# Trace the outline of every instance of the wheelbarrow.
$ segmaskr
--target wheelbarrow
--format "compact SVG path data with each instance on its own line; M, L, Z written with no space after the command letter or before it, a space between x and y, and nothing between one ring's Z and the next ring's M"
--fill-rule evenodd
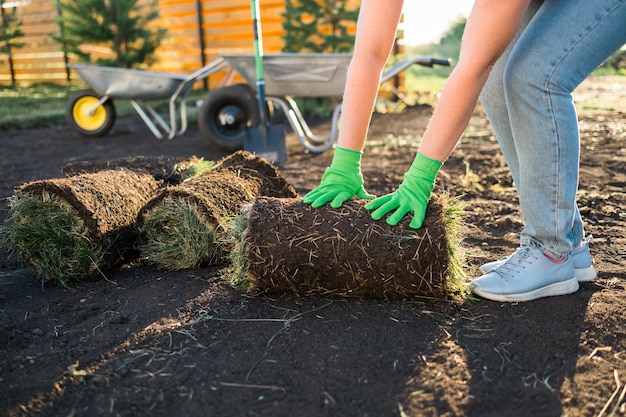
M225 68L229 65L223 60L217 60L188 75L183 75L140 70L77 64L69 64L70 68L74 69L90 88L77 91L70 96L66 108L66 116L69 124L75 131L84 136L99 137L106 135L114 125L116 118L116 112L113 99L128 100L153 134L159 139L166 137L171 139L184 133L188 128L187 111L187 97L195 83ZM150 101L169 99L169 121L156 111Z
M83 136L101 137L107 134L114 125L116 117L114 100L128 100L155 137L172 139L185 133L188 127L187 98L195 83L221 71L225 71L222 87L212 90L205 96L198 114L198 128L203 137L220 149L231 151L243 148L246 127L259 124L260 116L254 87L256 78L253 54L227 54L220 57L189 75L183 75L149 71L78 64L69 65L91 88L74 92L68 100L66 111L68 122L73 129ZM275 118L280 114L284 115L302 145L311 152L319 153L331 148L337 137L341 103L336 105L333 111L330 133L322 136L314 135L293 97L341 97L345 83L346 72L352 54L316 53L307 54L293 53L276 54L265 54L264 59L267 104ZM450 60L430 57L414 57L402 61L385 71L381 79L382 84L414 64L431 67L435 65L450 66ZM164 99L169 101L168 116L162 116L154 107L151 101ZM237 74L241 75L246 83L232 84Z
M320 153L330 148L337 139L341 104L341 99L333 109L330 132L320 136L314 134L298 107L294 97L342 97L348 66L352 57L351 53L280 53L282 54L264 54L265 88L270 115L276 118L285 117L300 142L305 148L314 153ZM205 138L223 150L232 151L243 148L246 126L259 124L259 115L254 88L256 78L254 54L228 54L221 57L231 66L233 70L244 78L247 84L232 84L232 72L226 86L213 90L206 95L198 115L199 130ZM450 66L450 60L425 56L419 56L402 60L384 72L380 81L381 85L414 64L430 67L435 65Z

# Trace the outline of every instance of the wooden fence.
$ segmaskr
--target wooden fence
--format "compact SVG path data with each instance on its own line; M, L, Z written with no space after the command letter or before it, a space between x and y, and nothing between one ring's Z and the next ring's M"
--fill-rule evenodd
M168 30L166 37L157 51L157 61L149 70L186 74L190 73L224 53L248 53L253 51L253 34L249 0L159 0L161 21L157 23ZM18 0L12 3L5 2L5 6L16 7L18 18L22 21L25 37L20 39L27 45L13 51L13 68L16 82L65 82L78 76L67 69L68 58L62 52L59 44L50 39L50 35L58 33L59 29L55 22L58 12L52 0L34 0L24 1ZM262 0L260 4L264 48L265 52L280 52L283 45L282 37L284 33L282 25L285 0ZM7 57L0 54L0 83L11 83L11 72ZM218 82L218 77L214 77L210 83ZM358 0L352 0L355 8L358 4ZM10 8L5 8L5 13L11 12Z
M33 0L26 2L5 2L5 13L12 12L7 6L15 5L19 19L23 24L22 30L26 35L18 41L26 43L26 46L15 50L13 54L13 67L17 82L46 81L58 81L67 79L65 58L60 46L51 39L49 35L53 33L58 33L58 27L55 21L57 14L53 1L48 0ZM6 56L0 55L0 83L11 82L10 66Z

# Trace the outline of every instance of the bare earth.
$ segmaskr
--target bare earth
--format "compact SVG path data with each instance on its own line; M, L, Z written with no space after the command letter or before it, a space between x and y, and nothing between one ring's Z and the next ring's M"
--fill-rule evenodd
M9 255L9 248L0 248L0 414L6 416L399 416L626 416L626 235L626 79L620 77L589 79L576 93L581 113L582 152L579 201L589 232L595 237L590 245L598 278L572 295L515 304L505 304L473 298L432 303L420 301L387 302L283 296L274 298L246 296L229 286L229 265L178 272L163 271L142 263L130 265L97 282L80 283L70 290L49 283L43 287L32 269ZM484 115L477 109L466 134L439 176L438 185L459 196L466 206L467 280L478 274L478 265L514 251L522 224L516 194L500 151ZM1 132L0 221L7 217L6 199L20 183L58 176L67 162L144 155L200 156L217 160L226 155L209 147L195 128L173 141L157 141L137 116L120 119L111 134L99 140L80 139L66 127ZM379 195L393 191L411 162L432 109L416 106L398 114L375 114L363 167L367 190ZM333 153L307 154L295 138L288 138L290 158L279 170L301 195L316 186Z

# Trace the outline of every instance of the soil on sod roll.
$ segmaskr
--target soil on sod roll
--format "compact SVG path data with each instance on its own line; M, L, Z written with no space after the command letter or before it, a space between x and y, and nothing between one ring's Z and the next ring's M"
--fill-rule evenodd
M140 251L143 258L163 269L178 270L198 267L203 264L218 263L224 260L231 246L227 239L227 233L231 218L240 214L243 206L260 196L292 198L297 196L296 192L278 173L275 167L265 160L245 152L238 152L221 160L215 169L188 180L176 186L163 189L140 211L139 224L142 233Z
M260 181L258 195L263 196L289 198L296 198L298 194L293 186L288 183L275 166L264 159L254 155L246 151L238 151L218 161L217 170L230 170L236 173L243 178L251 179L257 182Z
M66 177L87 173L93 173L105 170L120 169L120 168L151 174L156 180L161 180L170 185L174 185L183 181L187 176L186 174L190 168L202 160L196 156L186 157L156 156L131 156L115 159L100 160L90 161L75 161L67 164L61 169L61 174Z
M392 227L381 221L373 221L362 201L348 201L338 210L326 206L316 210L296 199L258 198L242 216L247 219L247 227L237 241L238 247L233 252L234 284L246 286L251 293L292 293L308 295L386 299L409 299L418 297L443 298L450 294L449 275L452 270L452 260L448 245L450 237L446 220L446 200L440 197L430 201L423 227L417 230L408 227L409 219L405 218L398 226Z
M7 231L18 253L37 270L44 280L57 280L65 286L73 279L97 280L114 267L133 258L136 254L135 246L138 236L136 221L139 211L156 193L159 183L151 175L122 169L77 175L72 177L34 181L18 187L12 199L10 220L7 225ZM76 247L85 247L83 253L76 253ZM67 219L60 223L56 215ZM85 258L78 261L77 256Z

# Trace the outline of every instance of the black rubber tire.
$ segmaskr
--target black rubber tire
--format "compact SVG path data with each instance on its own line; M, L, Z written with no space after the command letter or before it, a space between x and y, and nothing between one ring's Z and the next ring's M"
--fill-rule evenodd
M198 126L201 134L219 149L230 152L243 149L245 136L245 130L247 126L257 126L260 122L260 117L257 100L253 89L246 84L235 84L213 90L206 95L198 115Z
M66 117L68 122L72 129L82 136L91 137L101 137L107 134L111 130L115 123L116 119L116 111L113 101L110 99L104 102L97 110L95 114L89 116L88 112L103 98L90 89L76 91L70 96L66 108Z

